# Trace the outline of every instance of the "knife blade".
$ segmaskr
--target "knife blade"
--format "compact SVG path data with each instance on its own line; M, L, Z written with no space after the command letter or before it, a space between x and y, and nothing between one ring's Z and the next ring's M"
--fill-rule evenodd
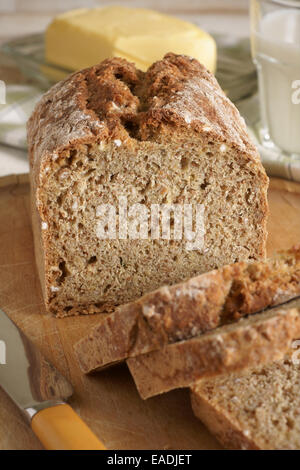
M35 346L5 313L0 308L0 339L3 351L0 367L0 385L29 420L31 427L46 449L74 450L93 449L104 450L104 446L75 412L65 401L73 395L73 387L65 377L49 362L45 358Z

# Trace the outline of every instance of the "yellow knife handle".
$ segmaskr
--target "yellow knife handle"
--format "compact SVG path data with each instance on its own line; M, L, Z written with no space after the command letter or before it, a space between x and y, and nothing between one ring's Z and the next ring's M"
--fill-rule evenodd
M33 431L43 445L48 450L103 450L106 448L69 405L65 404L59 404L54 406L46 408L37 412L32 418L31 425Z

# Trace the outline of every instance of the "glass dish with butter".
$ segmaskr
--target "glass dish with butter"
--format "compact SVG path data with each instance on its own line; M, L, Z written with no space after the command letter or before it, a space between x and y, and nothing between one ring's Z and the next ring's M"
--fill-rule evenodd
M216 66L216 44L212 36L193 24L174 17L150 10L117 6L100 8L71 10L56 17L48 27L44 35L37 34L13 40L3 46L3 50L14 58L25 75L39 81L40 85L47 88L54 82L60 80L73 71L82 69L98 63L107 58L116 56L121 57L135 63L138 68L144 71L154 62L160 59L169 52L191 56L197 59L214 73Z

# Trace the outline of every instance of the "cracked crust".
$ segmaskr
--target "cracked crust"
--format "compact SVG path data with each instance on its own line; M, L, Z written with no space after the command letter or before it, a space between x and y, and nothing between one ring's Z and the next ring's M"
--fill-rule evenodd
M300 300L298 299L283 306L275 308L263 313L244 318L235 323L218 328L201 336L169 345L160 350L128 359L127 363L140 395L144 399L178 388L188 387L198 380L223 374L246 369L255 366L282 359L290 347L291 341L300 336Z
M207 132L209 139L228 140L239 150L248 154L256 164L261 166L259 156L247 133L245 122L235 107L222 91L213 74L208 71L195 59L170 53L160 61L153 64L146 73L139 71L134 64L120 58L107 59L98 65L75 73L52 87L40 100L28 122L28 137L30 161L35 173L36 183L40 170L49 157L54 158L59 152L77 144L94 141L96 136L100 141L120 139L130 145L131 136L140 140L168 140L175 127Z
M265 261L249 263L243 262L237 263L206 273L174 286L165 286L144 296L137 301L120 307L113 313L101 321L92 329L90 333L75 345L75 352L82 370L86 373L135 356L159 349L168 344L202 334L225 323L229 323L241 317L282 303L300 295L300 245Z

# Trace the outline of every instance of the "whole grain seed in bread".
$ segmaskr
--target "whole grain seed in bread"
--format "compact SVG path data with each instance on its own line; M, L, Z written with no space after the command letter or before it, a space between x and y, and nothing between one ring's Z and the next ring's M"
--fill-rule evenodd
M171 285L234 261L262 259L265 255L268 180L255 147L251 142L244 122L235 107L225 95L214 77L198 61L181 55L167 54L164 59L153 64L145 74L124 59L114 58L72 75L49 90L37 105L28 123L28 145L30 158L33 225L37 263L47 309L58 316L106 311L114 306L131 301L165 284ZM205 243L198 249L187 249L187 240L179 237L150 237L149 229L130 239L123 220L124 207L120 209L120 197L129 209L140 203L148 214L152 206L174 204L183 208L189 204L194 212L199 206L204 209ZM104 206L112 209L111 215L117 232L106 230L102 210Z
M290 358L279 362L275 362L259 367L254 368L241 375L236 373L212 379L198 381L192 386L191 395L192 408L196 416L200 419L225 447L229 449L268 450L300 450L300 396L299 392L300 378L300 366Z
M202 378L215 376L249 368L255 366L282 359L290 347L292 340L300 336L300 299L296 299L282 306L244 318L232 324L217 328L200 336L166 346L160 350L128 359L127 363L140 395L144 399L178 388L187 387Z
M300 246L296 246L265 261L255 261L251 263L240 262L206 273L174 286L165 286L145 295L139 300L117 308L115 312L100 321L90 332L75 345L75 352L82 370L85 374L123 360L161 348L167 344L193 337L243 316L277 305L300 295Z

